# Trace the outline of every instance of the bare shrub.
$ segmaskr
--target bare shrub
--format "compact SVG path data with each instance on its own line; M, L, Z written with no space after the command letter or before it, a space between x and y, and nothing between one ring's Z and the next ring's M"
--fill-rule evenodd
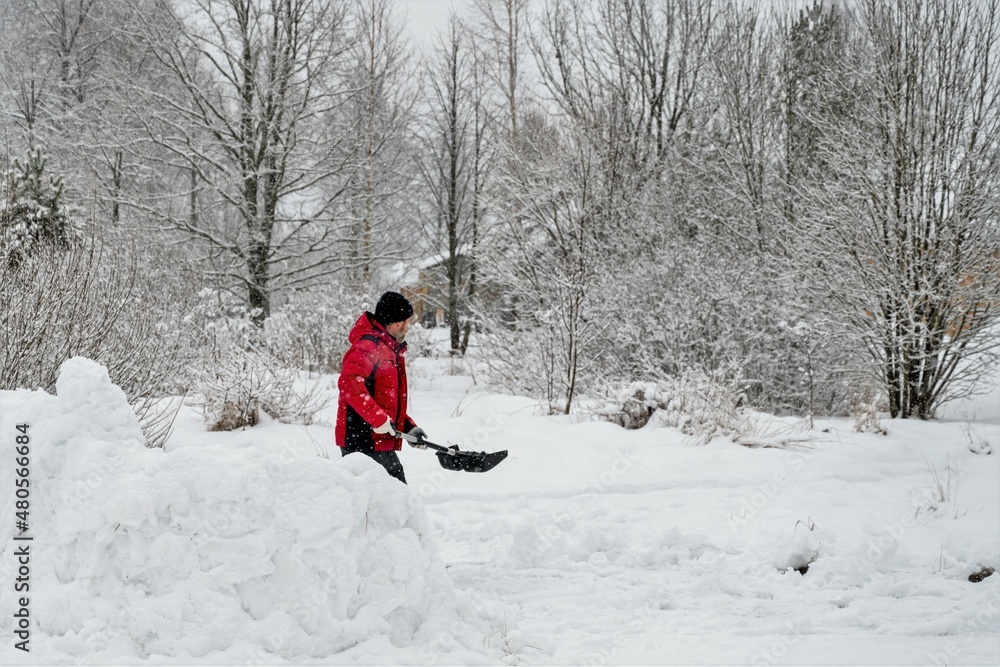
M969 451L975 454L988 455L992 453L993 448L986 434L974 426L972 419L967 418L962 425L963 433L966 439Z
M77 355L93 358L108 344L118 319L128 303L133 298L135 266L116 266L112 273L117 278L102 285L102 263L109 260L101 243L94 243L87 247L76 247L65 252L49 249L29 257L15 267L0 263L0 294L2 298L0 352L0 363L4 370L0 385L2 389L29 388L54 389L59 367L68 358Z
M133 401L132 406L137 417L147 442L147 446L153 448L162 448L172 432L175 420L184 402L184 395L177 397L138 397Z
M161 277L141 274L141 255L134 244L113 239L93 238L65 249L51 248L37 252L16 265L0 264L0 389L37 388L53 391L61 363L72 357L81 355L107 366L111 379L124 390L143 428L149 446L161 446L169 434L174 415L154 401L168 392L182 390L184 370L189 360L179 311L161 287L170 283Z
M201 396L198 405L211 431L228 431L255 426L261 421L261 411L274 419L288 423L312 424L319 411L327 405L328 397L321 396L319 381L299 389L297 371L286 367L270 353L252 348L246 349L234 344L232 340L220 339L217 344L205 368L198 373L196 383Z
M654 418L657 424L677 428L705 444L717 436L737 437L747 428L743 406L746 398L736 381L726 379L721 373L709 374L699 371L687 371L680 375L656 382L634 382L620 390L608 405L598 411L603 418L628 428L640 428Z

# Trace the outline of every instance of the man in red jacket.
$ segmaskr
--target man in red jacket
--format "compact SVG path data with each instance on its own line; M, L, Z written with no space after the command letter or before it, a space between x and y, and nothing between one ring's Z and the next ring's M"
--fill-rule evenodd
M390 475L406 483L403 469L396 452L401 449L401 441L396 432L405 432L423 439L426 434L407 414L407 385L404 354L406 350L405 338L414 309L406 298L395 292L387 292L380 298L374 313L366 312L360 316L348 336L351 346L343 358L342 371L338 382L339 396L336 442L344 455L356 452L366 454L382 465Z

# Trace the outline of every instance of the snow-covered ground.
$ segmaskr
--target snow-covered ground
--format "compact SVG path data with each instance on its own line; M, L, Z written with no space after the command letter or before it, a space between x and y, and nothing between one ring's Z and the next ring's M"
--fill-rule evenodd
M819 421L811 431L787 419L761 427L796 434L800 442L789 449L750 449L721 438L700 446L673 429L652 426L635 431L579 418L540 416L530 399L487 392L433 359L410 361L411 413L435 441L485 451L508 449L510 458L484 475L445 471L431 452L405 449L401 454L410 486L399 485L363 456L340 457L329 427L268 423L240 433L209 433L194 411L185 409L164 452L144 449L115 389L93 365L78 359L64 372L56 398L40 392L0 392L0 587L0 663L311 664L1000 664L1000 572L973 584L968 577L986 567L1000 567L1000 425L993 423L886 421L890 435L855 434L847 420ZM16 650L17 579L14 444L17 423L31 423L31 654ZM970 443L990 443L991 456L970 452Z

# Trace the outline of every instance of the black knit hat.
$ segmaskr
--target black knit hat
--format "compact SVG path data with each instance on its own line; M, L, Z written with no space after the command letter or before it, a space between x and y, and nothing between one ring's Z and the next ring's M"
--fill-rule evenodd
M380 323L385 325L406 320L410 318L413 314L413 308L409 301L403 296L396 292L388 291L383 294L379 300L375 310L374 317Z

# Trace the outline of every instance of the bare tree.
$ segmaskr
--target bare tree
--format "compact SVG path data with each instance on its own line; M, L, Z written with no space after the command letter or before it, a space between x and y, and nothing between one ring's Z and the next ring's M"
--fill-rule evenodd
M485 64L487 60L483 50L473 43L471 69L469 84L471 111L470 125L472 129L471 149L472 153L472 196L470 204L471 230L469 245L468 260L464 266L467 284L466 297L470 309L474 312L479 308L480 292L485 292L480 282L480 272L478 267L483 251L480 242L489 214L486 204L486 194L496 160L497 153L495 143L496 122L489 109L487 88L488 80ZM474 317L467 317L458 352L464 355L468 347Z
M774 196L780 192L774 187L781 161L781 142L780 127L776 120L781 97L775 83L778 79L777 64L777 32L758 7L752 4L739 7L729 6L722 13L712 61L713 97L718 100L716 129L713 134L715 159L706 161L706 175L721 186L716 191L720 208L729 212L720 222L735 237L744 241L744 246L764 253L771 244L770 240L778 230L773 222L779 203Z
M99 0L78 0L74 2L53 2L49 0L32 0L33 5L44 26L43 39L48 42L56 58L58 90L62 97L72 102L81 103L85 101L95 73L99 66L98 54L101 44L108 36L108 26L103 15L107 4Z
M308 282L340 260L332 250L339 233L329 216L344 187L323 191L333 177L344 172L342 162L331 158L338 136L328 124L331 115L347 96L336 76L349 43L345 36L347 5L333 0L194 0L181 15L168 0L157 0L158 15L143 16L144 38L153 57L168 69L185 94L180 100L159 88L145 88L139 103L162 110L160 117L146 124L148 139L167 152L164 167L191 176L193 189L199 188L199 211L184 216L167 209L168 220L182 232L202 242L216 265L215 276L242 284L254 321L260 325L270 313L273 286L294 287Z
M403 27L393 13L392 0L355 0L354 15L358 35L351 48L352 69L347 78L349 87L356 92L338 115L355 139L348 145L346 191L344 195L344 214L350 218L354 231L347 238L351 269L363 286L369 286L375 277L374 269L389 262L403 260L412 249L399 241L417 228L410 226L415 217L407 207L415 170L410 139L412 111L417 95L408 46L403 35Z
M468 344L470 299L475 287L475 271L474 266L480 221L483 215L482 191L486 164L483 155L487 118L484 106L485 82L483 53L477 50L466 26L453 14L426 66L426 123L422 135L421 175L431 201L431 235L436 239L431 248L441 249L441 264L447 285L441 296L450 328L451 352L456 355L463 354Z
M637 224L636 212L653 190L673 188L677 168L683 161L695 104L704 94L709 52L717 11L714 0L680 0L659 3L648 0L549 0L541 16L538 30L533 32L532 47L548 97L565 119L575 125L574 133L587 138L603 173L598 182L601 188L593 192L603 212L609 243L630 261L639 254L652 257L654 248L669 233L664 224L672 214L669 206L664 213Z
M32 7L25 1L4 3L0 9L0 94L4 133L8 149L19 153L36 145L36 137L44 121L43 116L53 87L50 81L52 77L50 63L43 52L37 52L34 58L26 58L29 42L38 40L41 29L39 22L34 19ZM23 136L23 141L18 141L19 136Z
M587 386L599 350L593 345L602 325L594 316L608 262L606 235L611 219L602 204L605 187L602 155L596 151L584 133L572 125L562 130L526 113L522 127L535 150L531 158L507 159L499 168L491 194L491 210L498 222L489 228L486 243L491 249L491 263L482 267L485 277L517 302L515 317L506 319L501 303L493 349L497 362L507 368L502 374L507 384L544 396L551 412L569 412L583 387Z
M85 103L98 86L103 54L115 22L115 7L103 0L10 0L2 10L3 22L0 26L4 39L3 79L16 98L14 103L22 121L30 128L39 120L40 100L47 98L45 118L48 124L60 124L62 112Z
M664 3L651 0L548 0L533 46L543 82L559 109L593 132L604 133L603 140L621 146L615 152L625 168L634 169L660 160L697 94L708 63L709 48L717 10L713 0L672 0Z
M967 3L932 0L921 2L867 0L859 5L859 21L867 47L868 65L857 110L826 125L821 155L841 177L818 189L812 250L819 262L813 279L829 288L831 301L864 347L887 398L891 416L929 418L942 402L967 392L996 359L998 344L994 327L1000 317L1000 151L994 139L1000 132L1000 69L995 61L1000 25L1000 4L995 0Z

